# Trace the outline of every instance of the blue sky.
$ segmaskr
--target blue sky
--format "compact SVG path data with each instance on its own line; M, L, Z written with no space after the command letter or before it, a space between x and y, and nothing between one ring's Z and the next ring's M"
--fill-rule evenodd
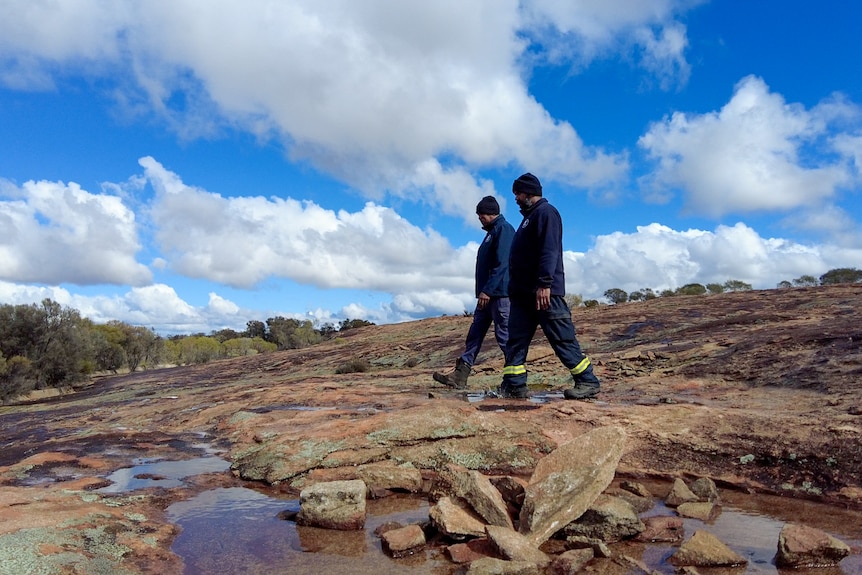
M840 267L862 267L862 68L858 30L862 28L862 6L851 1L543 0L408 1L382 0L209 1L8 0L0 4L0 304L29 304L49 297L99 322L115 319L169 333L209 332L279 315L332 323L348 318L384 323L472 311L474 254L483 236L474 209L481 196L494 193L514 226L521 220L510 191L512 179L529 170L542 180L546 197L563 213L567 292L599 300L607 288L668 290L693 282L745 281L758 289Z

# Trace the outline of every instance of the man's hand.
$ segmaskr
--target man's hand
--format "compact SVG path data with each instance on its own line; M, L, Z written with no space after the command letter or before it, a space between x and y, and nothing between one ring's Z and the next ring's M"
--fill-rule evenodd
M488 295L483 292L481 292L478 297L478 301L477 306L478 309L483 309L487 306L491 299Z
M536 300L537 310L545 310L549 309L550 305L550 295L551 291L549 287L545 288L541 288L537 289L536 294Z

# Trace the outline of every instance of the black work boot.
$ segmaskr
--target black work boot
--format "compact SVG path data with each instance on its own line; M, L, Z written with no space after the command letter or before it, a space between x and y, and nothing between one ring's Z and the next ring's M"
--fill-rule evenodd
M465 362L460 358L458 358L454 369L446 375L435 371L432 376L434 380L442 384L458 389L462 389L467 387L467 380L471 371L471 366Z
M574 383L572 388L564 390L564 398L570 400L587 400L595 398L598 394L600 389L600 382L593 372L591 365L585 372L574 377Z
M487 396L509 399L527 399L529 395L528 387L525 385L511 386L504 382L496 390L488 392Z

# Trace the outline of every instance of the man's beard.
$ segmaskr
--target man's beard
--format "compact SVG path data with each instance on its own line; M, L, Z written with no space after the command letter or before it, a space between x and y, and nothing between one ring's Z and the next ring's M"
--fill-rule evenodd
M515 200L522 209L528 209L532 207L534 203L534 198L531 196L526 196L523 200L517 199Z

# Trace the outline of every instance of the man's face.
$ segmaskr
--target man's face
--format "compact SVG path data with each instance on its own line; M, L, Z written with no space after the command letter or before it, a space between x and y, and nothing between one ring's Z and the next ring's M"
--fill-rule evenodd
M513 191L517 204L523 209L531 207L533 202L533 197L523 192L517 192Z
M497 217L497 215L485 214L477 214L483 228L487 226L494 221Z

